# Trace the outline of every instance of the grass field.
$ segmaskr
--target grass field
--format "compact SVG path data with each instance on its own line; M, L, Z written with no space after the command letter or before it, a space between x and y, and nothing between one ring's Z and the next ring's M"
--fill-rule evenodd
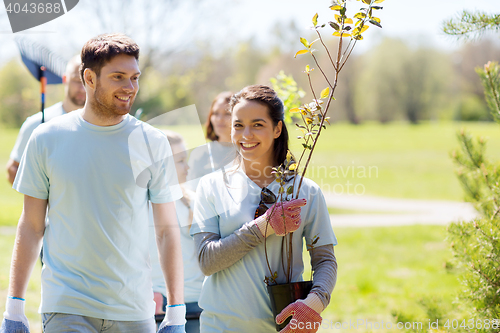
M309 177L316 181L324 191L348 194L362 194L402 198L455 200L460 202L463 198L462 191L453 171L454 167L449 156L450 152L458 147L456 132L464 127L474 134L488 138L487 153L493 158L500 160L500 126L492 123L428 123L415 126L403 123L384 125L370 123L357 126L345 124L335 124L323 132L308 173ZM16 225L22 206L22 196L10 188L6 181L0 181L0 225ZM0 167L5 165L17 135L17 130L9 129L0 129ZM189 147L195 147L204 143L199 129L191 126L179 126L171 128L184 135ZM290 130L292 147L296 155L300 154L299 141L295 139L295 130Z
M392 313L397 312L404 316L398 320L426 323L429 317L428 311L434 311L441 319L460 318L464 316L452 303L460 286L457 278L460 272L449 264L451 255L445 242L446 232L445 227L431 226L407 226L386 228L342 228L335 230L339 243L335 249L339 266L337 284L329 306L322 315L326 322L345 322L361 320L373 322L396 322ZM0 303L0 313L4 312L4 302L8 281L9 261L14 240L14 235L0 235ZM34 333L40 326L37 311L40 300L40 266L38 262L29 284L27 298L27 315ZM361 328L348 330L350 332L369 332ZM304 277L309 278L310 269L306 269ZM386 332L378 329L373 332Z

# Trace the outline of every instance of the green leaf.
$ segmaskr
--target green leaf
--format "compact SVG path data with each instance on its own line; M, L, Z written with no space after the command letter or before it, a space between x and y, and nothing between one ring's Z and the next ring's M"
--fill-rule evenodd
M374 25L380 28L382 28L381 24L375 20L374 19L370 19L369 22Z
M328 87L327 87L323 90L322 90L320 98L323 99L327 97L328 97L328 96L330 92L330 88Z
M284 189L285 188L281 187L279 189L279 194L283 194L284 193Z
M372 4L371 3L371 0L362 0L362 2L368 5Z
M310 46L308 42L305 38L301 37L300 36L300 40L303 45L307 48L310 48Z
M300 55L305 54L309 52L309 50L301 50L297 52L294 57L296 58L299 54Z
M372 6L371 8L376 10L380 10L384 8L380 6Z
M328 22L332 28L338 31L339 29L340 31L340 28L338 24L334 22L330 21L331 22Z
M315 27L316 26L317 26L318 13L316 13L313 18L312 21Z
M354 18L358 19L362 19L366 17L366 14L361 12L359 12L355 14L354 17Z
M346 11L346 9L348 8L344 7L340 10L341 15L345 15Z
M351 26L347 26L343 29L346 31L348 31L352 29L352 27Z
M288 187L287 190L287 195L289 195L293 194L293 188L294 190L293 185L292 185Z

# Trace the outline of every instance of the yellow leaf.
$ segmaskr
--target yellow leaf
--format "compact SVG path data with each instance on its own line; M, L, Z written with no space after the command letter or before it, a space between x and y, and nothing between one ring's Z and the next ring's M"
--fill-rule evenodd
M366 14L361 12L359 12L355 14L354 17L354 18L361 19L365 18L366 16Z
M341 33L337 31L335 31L332 35L337 37L341 37Z
M310 66L308 65L306 65L305 69L306 73L309 73L310 71Z
M375 3L381 3L385 0L375 0Z
M335 10L338 11L342 9L343 7L339 5L334 5L336 6L331 6L330 8L331 10Z
M342 23L342 19L340 15L336 14L335 13L335 18L338 23Z
M316 26L317 26L318 13L316 13L313 18L312 21L315 27Z
M349 33L343 33L343 35L341 36L346 37L350 37L353 35Z
M362 0L362 2L368 5L372 4L371 3L371 0Z
M294 171L297 167L297 163L294 163L290 165L289 168L290 171Z
M300 55L305 54L309 52L309 50L301 50L297 52L294 57L296 58L299 54Z
M311 118L306 118L307 125L308 124L312 124L313 123L313 119Z
M347 24L353 24L353 20L350 18L346 18L348 19L345 19L344 23Z
M327 87L323 90L322 90L320 98L323 99L327 97L328 97L328 96L330 92L330 88L328 87Z
M360 34L366 31L369 27L368 25L363 25L363 27L362 28L358 27L354 29L353 33L356 35L356 34Z
M379 23L381 23L381 22L380 18L374 17L372 17L370 18Z
M297 113L301 110L298 108L293 108L288 111L291 113Z

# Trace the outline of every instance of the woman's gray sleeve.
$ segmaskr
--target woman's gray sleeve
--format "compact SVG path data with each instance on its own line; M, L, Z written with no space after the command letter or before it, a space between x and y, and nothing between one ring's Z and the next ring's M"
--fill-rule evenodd
M204 275L208 276L231 266L243 257L250 251L264 241L264 237L253 221L244 225L229 236L222 238L219 234L207 232L197 233L193 235L195 244L197 249L198 260L200 268Z
M313 272L313 286L311 291L317 294L321 300L325 308L327 307L330 301L331 294L335 286L337 278L337 263L334 251L333 245L329 244L330 245L319 246L313 249L311 255L311 265Z

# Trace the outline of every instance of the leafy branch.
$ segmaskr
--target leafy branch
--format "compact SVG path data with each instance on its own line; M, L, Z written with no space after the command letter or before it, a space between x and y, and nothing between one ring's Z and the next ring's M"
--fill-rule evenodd
M273 169L276 179L280 183L279 200L282 202L290 197L298 199L304 176L311 161L313 153L322 130L327 128L325 122L330 124L328 114L338 83L339 75L358 41L363 40L363 33L371 26L381 27L381 20L373 15L377 10L383 9L378 4L385 0L356 0L363 3L363 7L351 18L347 16L347 0L334 0L330 8L333 12L334 19L322 24L318 24L318 16L317 12L312 18L313 28L319 38L311 42L301 36L300 41L305 48L296 52L295 57L309 53L327 85L319 94L313 86L311 76L314 69L307 65L304 71L308 78L309 87L314 101L289 109L290 114L299 114L303 124L296 123L297 129L303 133L296 138L302 141L303 150L297 163L293 159L291 153L287 154L286 161L280 166ZM287 283L291 282L293 256L292 239L293 233L289 233L282 239L282 265L285 272ZM325 27L333 29L332 35L339 38L337 45L331 48L325 43L321 32ZM315 54L316 50L312 48L317 41L328 56L328 65L321 64ZM272 272L268 260L267 262L271 277L266 277L266 283L271 282L276 283L276 274ZM334 74L332 78L327 75L325 68L331 64ZM286 178L293 175L293 184L285 189ZM348 46L344 45L344 38L349 38ZM295 186L298 174L300 176L299 185ZM318 242L318 237L312 240L313 246ZM305 165L301 165L305 159Z
M485 31L494 31L498 32L500 29L500 14L489 15L481 12L476 12L476 13L465 10L455 19L451 19L444 22L443 31L447 34L467 39L480 37Z

